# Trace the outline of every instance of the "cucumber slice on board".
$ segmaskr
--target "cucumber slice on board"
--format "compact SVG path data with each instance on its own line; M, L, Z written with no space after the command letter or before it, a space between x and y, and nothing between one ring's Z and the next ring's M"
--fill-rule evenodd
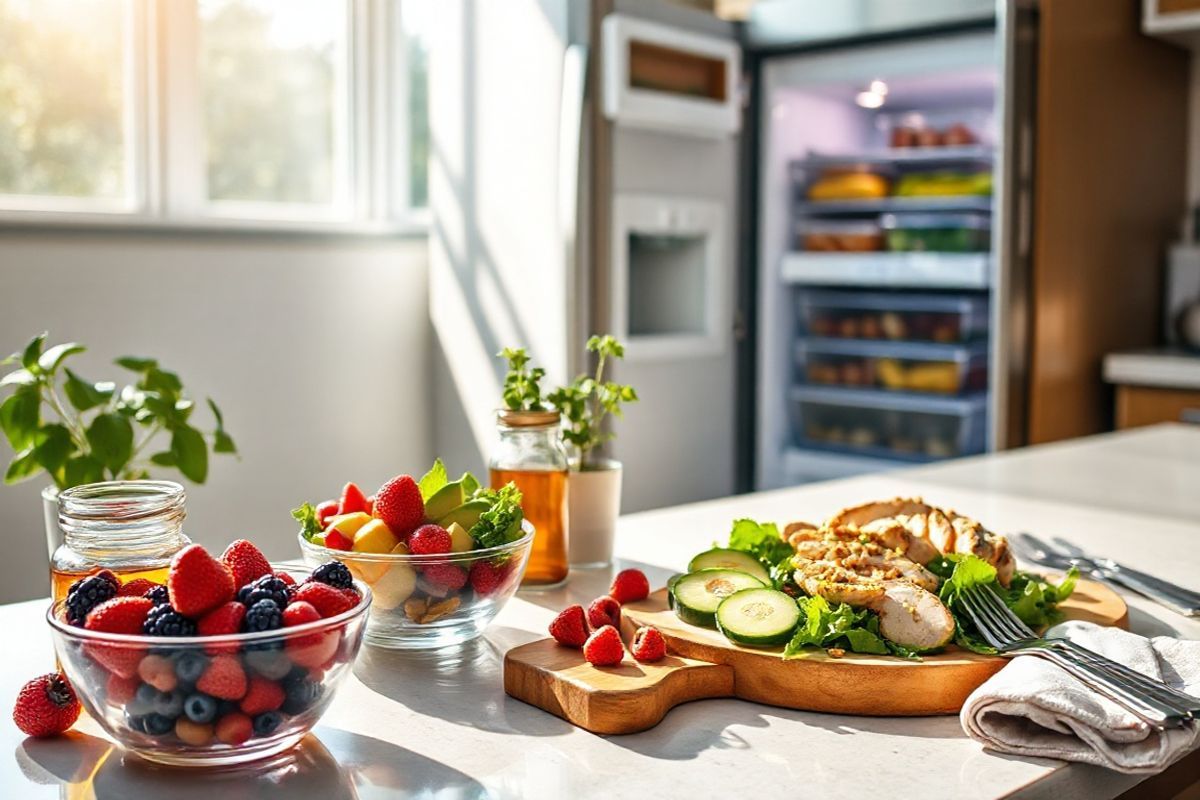
M769 572L755 557L743 551L721 548L715 548L696 555L688 565L688 572L694 572L701 569L715 568L728 569L744 572L758 578L766 585L771 585L771 580Z
M677 573L668 578L666 585L667 591L667 602L669 608L674 609L675 605L674 592L674 588L676 584L681 578L685 577L685 573Z
M752 588L739 591L725 598L720 604L715 614L716 626L726 638L735 643L754 646L766 646L782 644L790 640L801 616L799 608L794 598L780 591L767 588Z
M674 585L672 590L675 614L687 623L705 627L715 627L715 612L725 598L741 590L766 587L764 582L755 576L740 571L727 569L702 569L683 576Z

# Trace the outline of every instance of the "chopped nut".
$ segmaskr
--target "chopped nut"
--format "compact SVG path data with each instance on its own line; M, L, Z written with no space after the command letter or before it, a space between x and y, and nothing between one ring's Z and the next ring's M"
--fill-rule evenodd
M459 596L453 596L430 606L426 612L419 621L423 624L432 622L457 610L461 603Z
M830 656L834 658L840 658L844 656L846 651L843 648L829 648L827 651Z
M405 613L412 621L420 623L427 610L427 600L424 598L410 598L404 604L404 609Z

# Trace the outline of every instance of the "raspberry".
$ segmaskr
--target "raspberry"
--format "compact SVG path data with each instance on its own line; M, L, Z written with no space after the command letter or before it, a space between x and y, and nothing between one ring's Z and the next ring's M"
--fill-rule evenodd
M242 712L253 717L264 712L277 710L281 707L285 699L284 689L278 683L256 676L250 678L247 691L239 706Z
M451 552L452 542L450 534L443 527L433 524L427 524L416 529L409 538L408 545L410 553L417 555L444 554Z
M144 578L137 578L122 584L118 590L117 596L145 596L152 590L161 585Z
M253 735L252 719L242 713L234 712L223 716L216 722L214 730L217 740L223 743L236 746L242 744Z
M230 601L210 611L197 622L197 634L204 637L228 635L241 632L243 623L246 613L246 606L236 601ZM239 644L233 642L225 644L205 644L205 652L210 654L229 653L237 653Z
M273 599L262 599L253 604L246 612L244 624L246 632L251 633L275 630L283 626L282 614L280 607Z
M249 607L264 599L269 599L275 602L278 608L284 608L288 604L290 593L288 585L280 578L272 574L261 577L238 590L237 597L238 601Z
M410 475L400 475L384 484L376 494L372 513L374 517L382 519L397 537L405 537L423 523L425 515L424 506L420 491L415 480Z
M13 712L13 719L18 728L28 736L39 737L53 736L64 732L72 726L79 716L81 707L74 691L65 677L59 673L50 673L31 680L23 686L18 695Z
M272 569L266 558L256 546L244 539L239 539L231 543L221 555L220 560L229 570L233 576L236 588L240 588L263 576L272 574Z
M143 632L148 635L170 637L187 637L196 635L196 623L176 611L168 605L153 606L148 613L143 624Z
M639 628L635 633L631 643L631 653L637 662L648 663L659 661L666 656L666 644L662 635L656 628L648 626Z
M69 624L78 626L83 624L89 612L98 605L116 596L119 590L119 581L110 570L103 570L95 574L76 581L70 586L66 600L66 617Z
M621 611L619 603L613 598L608 596L603 596L593 601L587 608L587 620L593 629L598 629L607 624L619 629L621 617Z
M473 590L479 595L484 596L492 594L500 587L508 573L509 567L508 563L498 565L489 561L478 561L470 568L469 579Z
M627 569L618 573L614 578L610 587L609 595L622 605L626 603L645 599L649 593L649 583L647 577L641 570L633 569Z
M174 556L169 569L167 581L171 606L186 617L196 618L232 599L236 589L232 573L219 561L211 556L199 545L194 544L186 547Z
M310 580L327 584L340 589L348 589L353 588L353 577L347 566L339 561L333 560L319 566L311 572Z
M584 610L581 605L576 604L565 609L552 621L549 627L549 632L553 638L561 644L577 648L582 647L588 638L589 632Z
M612 666L620 663L624 656L624 649L620 636L615 627L608 625L604 625L594 632L586 641L583 646L583 653L586 660L597 666Z
M247 688L247 677L238 659L231 655L217 655L195 685L198 690L215 698L230 700L239 700L245 695Z
M460 589L466 584L468 576L467 572L459 566L448 563L438 563L425 566L422 571L424 579L437 588L455 592Z
M175 666L170 659L159 655L147 655L138 665L137 673L141 680L150 685L161 692L169 692L178 686L178 680L175 670Z
M306 582L297 588L294 597L294 601L303 601L312 605L323 618L335 616L351 609L357 605L357 601L352 600L348 593L323 583L313 582Z

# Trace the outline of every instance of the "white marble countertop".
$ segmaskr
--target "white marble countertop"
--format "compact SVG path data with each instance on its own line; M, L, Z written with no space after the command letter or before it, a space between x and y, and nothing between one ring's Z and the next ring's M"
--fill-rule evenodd
M367 649L320 725L296 752L268 766L207 773L153 767L112 747L88 719L69 737L27 741L11 723L0 723L0 798L199 798L286 797L292 800L407 796L552 798L779 797L861 798L867 796L943 798L1053 797L1057 799L1114 797L1137 780L1092 767L988 754L962 734L957 718L863 718L791 711L734 700L700 701L675 709L652 731L625 737L597 737L503 694L500 661L508 648L540 637L556 611L569 602L589 600L606 589L610 571L576 571L566 589L515 597L481 640L448 653L411 655ZM1029 530L1064 538L1200 589L1200 430L1174 424L939 465L632 515L621 520L617 546L620 566L641 565L659 585L693 553L726 535L732 518L819 519L844 504L912 492L980 518L999 531ZM42 601L0 606L0 626L6 641L0 673L0 696L10 703L23 681L54 666ZM1200 638L1200 624L1136 597L1129 599L1134 630Z
M1157 348L1144 350L1124 351L1107 354L1103 361L1103 375L1106 382L1117 384L1183 389L1200 389L1200 353L1171 348Z

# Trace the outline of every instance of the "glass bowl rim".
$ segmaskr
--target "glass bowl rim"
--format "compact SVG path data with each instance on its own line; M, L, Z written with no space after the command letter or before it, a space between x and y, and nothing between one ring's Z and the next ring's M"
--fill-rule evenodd
M472 561L515 552L531 544L536 531L529 519L523 519L521 525L523 533L522 537L514 541L488 548L439 554L416 554L372 553L338 550L308 541L301 532L296 534L303 552L306 549L321 553L326 553L336 559L346 558L355 561L390 563L409 563L420 564L436 562L445 562Z
M241 644L275 640L288 640L307 633L322 633L336 628L365 613L371 604L373 595L368 585L354 579L355 588L360 592L360 601L356 606L334 616L290 627L267 631L206 636L171 637L136 634L112 633L91 630L73 625L59 619L55 612L65 604L65 600L53 601L45 612L46 619L54 630L70 638L103 644L157 647L188 647L221 644ZM298 568L271 564L273 572L301 573Z

